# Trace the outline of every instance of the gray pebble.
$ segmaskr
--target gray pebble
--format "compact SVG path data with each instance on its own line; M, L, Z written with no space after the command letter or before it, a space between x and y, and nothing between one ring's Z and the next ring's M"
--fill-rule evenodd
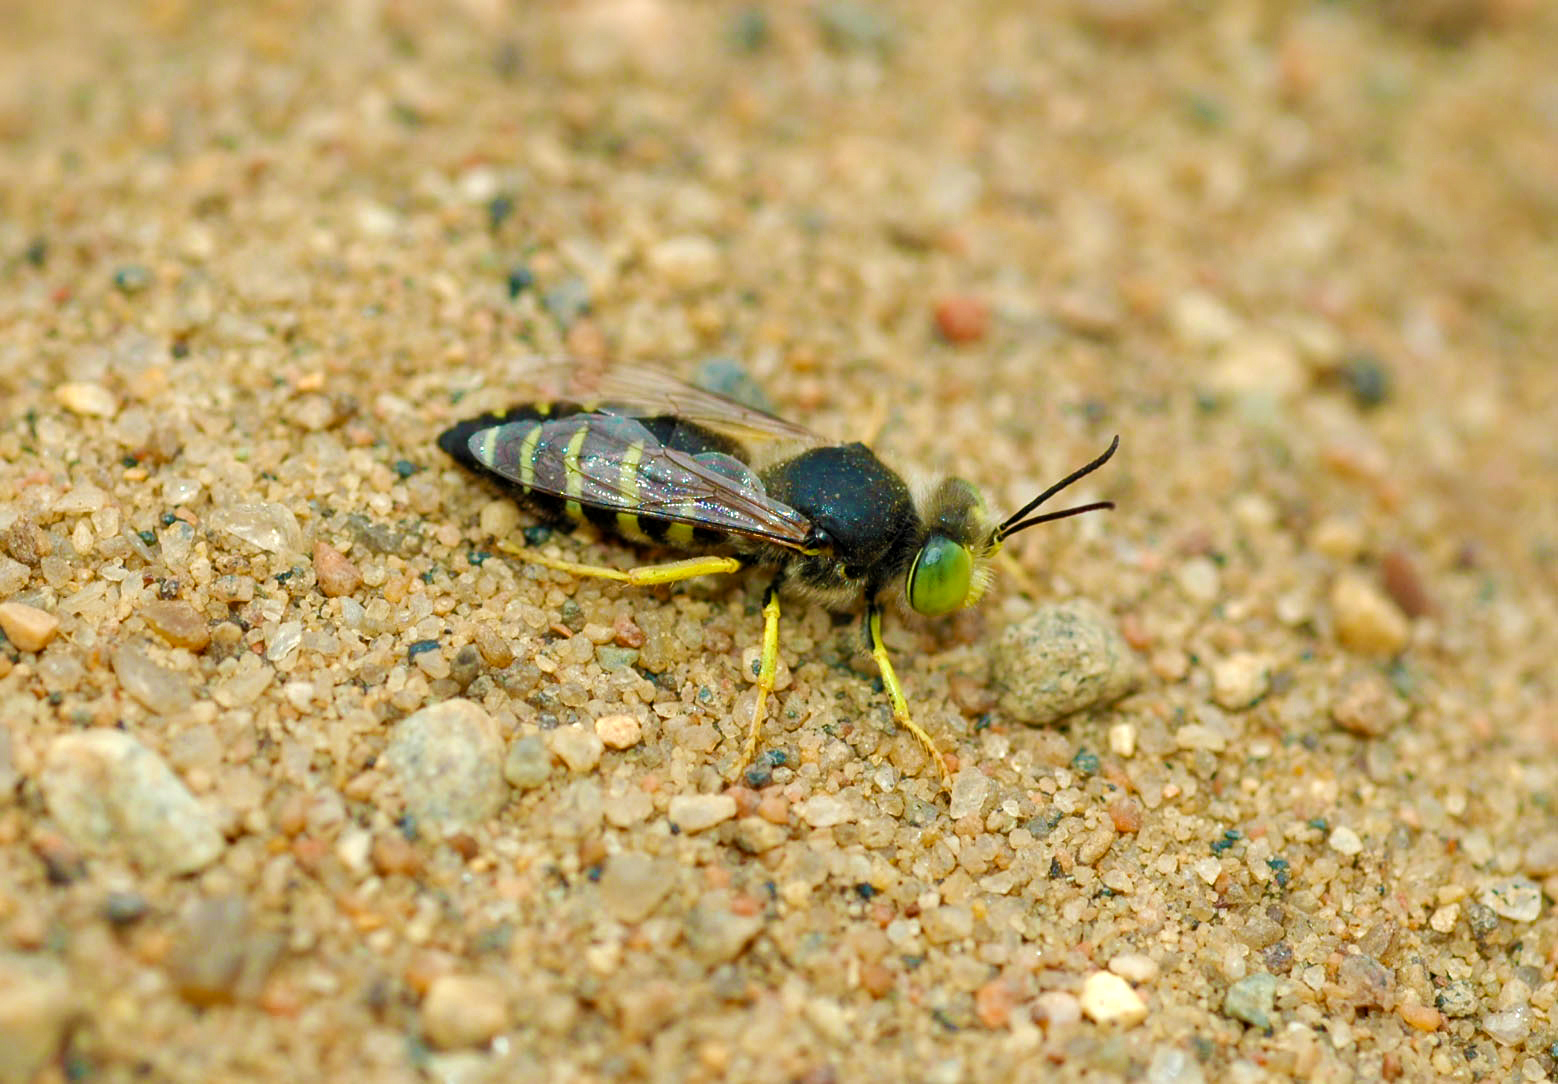
M684 933L687 945L695 959L707 966L713 967L734 960L762 929L763 921L760 916L739 915L732 911L727 901L716 895L712 895L692 908L687 917Z
M126 693L148 710L160 715L173 714L189 706L194 700L188 677L153 662L139 644L125 643L115 648L111 656L111 664L120 683Z
M145 871L185 875L207 866L221 854L226 844L207 812L157 754L119 730L97 729L61 736L49 747L40 782L50 812L70 840L81 850L124 854Z
M521 790L535 789L545 783L550 774L552 766L551 755L545 744L538 735L528 735L512 741L504 762L503 775L509 784Z
M1473 1015L1478 1011L1479 1001L1472 985L1468 980L1450 980L1438 993L1435 998L1435 1006L1449 1018L1461 1018Z
M487 821L500 810L507 796L503 774L504 748L495 723L481 706L465 699L455 699L420 710L398 724L384 755L391 772L399 779L408 812L421 824L439 824L447 831L458 831Z
M1271 1014L1274 1009L1278 980L1272 975L1265 973L1255 973L1235 983L1226 991L1223 1007L1223 1014L1264 1030L1271 1027Z
M1137 662L1109 616L1093 603L1079 600L1040 608L1030 617L1007 628L992 651L993 677L1000 691L998 705L1005 714L1031 725L1042 725L1087 709L1105 706L1132 692L1138 681Z
M635 923L646 919L665 897L674 883L674 872L662 862L642 853L627 851L612 856L608 859L599 883L602 904L612 916L622 922Z
M610 645L603 645L595 648L595 658L601 668L608 671L625 669L633 666L639 661L640 653L638 649L621 647Z

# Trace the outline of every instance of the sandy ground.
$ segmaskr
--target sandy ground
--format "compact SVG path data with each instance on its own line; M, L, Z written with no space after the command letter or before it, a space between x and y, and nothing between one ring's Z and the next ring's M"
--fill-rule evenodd
M1157 0L1082 0L1061 4L674 3L260 5L214 11L172 0L144 5L7 4L0 59L0 861L0 1080L501 1080L1550 1079L1558 1052L1558 719L1553 698L1558 252L1558 21L1535 0L1178 5ZM762 583L743 579L640 592L538 570L496 554L535 519L443 458L432 441L451 420L508 402L523 358L562 355L751 375L783 414L931 470L960 472L1009 509L1122 434L1122 452L1078 494L1119 508L1023 535L985 604L945 621L893 621L887 636L919 716L953 757L952 794L891 718L853 624L791 602L764 766L739 787L724 781L742 743ZM562 554L622 566L642 555L584 532L549 540ZM1085 709L1039 727L1036 719L1068 692Z

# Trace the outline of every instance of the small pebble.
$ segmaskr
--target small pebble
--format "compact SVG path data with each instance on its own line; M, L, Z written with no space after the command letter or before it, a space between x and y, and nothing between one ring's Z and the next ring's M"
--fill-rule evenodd
M1271 1029L1271 1015L1274 1009L1278 983L1276 976L1265 973L1257 973L1248 976L1231 985L1225 995L1222 1010L1225 1015L1264 1030Z
M1438 1009L1418 1003L1406 1003L1399 1006L1397 1011L1403 1022L1420 1031L1427 1032L1436 1031L1443 1022L1443 1017Z
M1175 569L1175 578L1181 590L1190 601L1205 604L1215 601L1221 595L1221 573L1217 566L1210 558L1199 556L1187 560Z
M1393 548L1382 557L1380 567L1381 581L1385 591L1407 617L1412 618L1422 617L1432 612L1434 606L1417 568L1417 564L1407 552Z
M993 1030L1003 1028L1009 1024L1011 1013L1015 999L1010 985L1002 979L996 979L981 986L975 993L975 1016L983 1027Z
M600 717L595 723L596 734L605 745L613 749L622 750L630 748L638 744L642 738L642 724L635 716L627 714L615 714Z
M960 772L954 777L950 800L949 816L954 820L959 820L966 816L982 814L990 793L991 783L990 778L978 770L968 769Z
M147 872L186 874L206 867L222 853L226 844L208 813L158 755L121 730L93 729L57 737L47 751L40 783L50 813L75 845L88 852L124 854Z
M701 901L690 910L684 925L684 939L695 960L707 967L713 967L733 961L762 930L763 920L760 915L738 914L725 902L715 895Z
M1118 1023L1129 1026L1139 1023L1147 1017L1147 1007L1141 996L1122 978L1105 970L1091 974L1085 979L1079 1000L1082 1013L1099 1024Z
M149 269L140 264L127 264L116 269L113 275L114 286L124 295L133 295L143 291L152 283L152 275Z
M211 640L209 622L188 602L155 600L143 604L139 611L140 615L163 640L173 646L185 648L197 652L204 650Z
M1471 982L1465 979L1457 979L1447 982L1435 995L1435 1005L1447 1018L1464 1018L1475 1014L1481 1005Z
M1146 1071L1145 1084L1205 1084L1206 1077L1200 1063L1190 1051L1168 1045L1158 1045L1154 1049Z
M535 789L545 783L551 772L551 754L539 735L527 735L512 742L505 758L503 771L504 777L509 784L521 790Z
M1110 959L1108 966L1109 971L1134 984L1146 984L1155 979L1159 972L1158 965L1151 957L1141 953L1120 953Z
M625 851L608 857L599 882L599 891L603 906L618 921L629 923L641 922L649 916L675 885L675 870L663 861L635 851Z
M1346 857L1354 857L1363 851L1363 842L1355 831L1345 826L1339 826L1330 833L1327 842L1331 849Z
M1483 1018L1482 1029L1496 1041L1506 1046L1513 1046L1523 1043L1530 1034L1532 1025L1532 1012L1529 1006L1521 1004L1513 1006L1505 1010L1489 1014Z
M521 519L519 511L513 501L501 499L489 501L479 512L479 528L482 536L502 540L511 538L518 530Z
M1344 958L1338 966L1336 982L1343 996L1349 1003L1358 1008L1390 1008L1394 1000L1395 977L1393 972L1368 955L1352 954Z
M936 303L934 313L936 326L943 337L950 343L959 344L979 341L987 333L990 315L989 307L982 299L968 295L954 295L943 298Z
M1371 584L1356 575L1348 574L1338 579L1331 592L1330 601L1337 634L1342 644L1349 649L1362 654L1390 656L1400 653L1407 645L1411 631L1409 621L1394 604Z
M1138 681L1135 659L1110 617L1091 602L1077 601L1041 607L1033 615L1007 628L992 649L992 677L1000 690L999 708L1014 719L1033 725L1042 725L1088 709L1106 706L1133 691Z
M515 657L511 644L498 629L490 625L478 625L474 633L473 640L484 661L494 670L503 670L513 663Z
M0 596L11 596L22 590L30 580L31 572L25 564L8 556L0 556Z
M685 794L672 797L668 811L668 820L682 831L691 833L705 830L733 818L738 810L734 797L724 794Z
M424 708L401 721L393 731L384 753L384 762L399 782L408 813L421 825L440 825L446 834L477 826L499 812L507 798L503 772L506 754L495 723L481 706L466 699L453 699Z
M827 828L851 821L853 817L852 809L847 803L836 797L826 794L819 794L809 797L798 805L797 811L801 819L813 828Z
M198 900L182 918L174 934L174 942L168 961L169 976L180 996L192 1005L207 1006L256 999L286 944L279 933L256 928L248 901L235 895Z
M1040 993L1034 1000L1033 1013L1035 1021L1045 1025L1051 1032L1067 1029L1077 1024L1082 1017L1082 1007L1077 997L1069 992L1058 990L1051 990Z
M1355 517L1335 515L1320 520L1309 533L1308 544L1311 549L1339 563L1348 563L1356 559L1363 550L1367 541L1364 525Z
M124 927L132 925L149 913L150 905L146 898L137 891L115 890L108 893L104 900L102 911L104 918L111 924L117 927Z
M18 602L8 602L0 605L0 629L13 646L22 651L39 652L53 640L61 624L58 617L41 609Z
M313 565L317 584L322 594L332 598L353 595L362 585L363 579L358 567L336 548L323 541L316 541L313 552Z
M69 972L52 954L0 951L0 1082L23 1084L28 1081L65 1078L58 1070L58 1060L68 1024L84 1006Z
M1242 710L1252 706L1267 694L1270 681L1270 664L1264 656L1250 652L1238 652L1215 664L1212 669L1212 699L1220 706L1231 711Z
M646 262L650 270L673 289L697 289L712 285L719 279L722 269L721 253L715 243L706 237L690 235L670 238L657 242L646 252Z
M1499 916L1518 922L1533 922L1540 916L1542 903L1542 892L1539 885L1525 877L1516 877L1495 882L1484 889L1480 897L1481 902Z
M182 673L170 670L152 661L138 644L126 642L115 648L110 657L113 669L126 693L147 709L159 715L170 715L182 710L193 702L193 694L188 677Z
M118 410L118 399L106 388L96 383L73 382L59 385L55 390L55 398L66 409L77 415L108 418L114 416Z
M603 740L595 731L577 724L556 729L548 735L548 743L553 753L573 772L589 772L598 765L604 750Z
M1111 752L1117 756L1128 759L1134 755L1136 744L1136 731L1134 725L1127 723L1119 723L1110 727L1108 733L1108 741Z
M1526 845L1523 867L1524 871L1531 876L1544 877L1558 873L1558 831L1548 831L1538 835Z
M926 939L933 944L944 944L969 938L973 935L974 917L971 909L961 905L944 904L925 911L921 916L921 926Z
M433 979L421 1006L422 1033L434 1047L448 1050L487 1044L508 1026L510 1016L509 999L502 985L496 979L474 975L446 974Z
M216 506L205 518L205 525L218 534L260 551L285 556L296 555L301 544L301 531L295 514L285 505L273 502L239 502Z
M1345 680L1330 707L1331 718L1341 729L1366 737L1378 737L1387 733L1406 720L1410 709L1387 680L1380 674L1371 670L1358 673Z

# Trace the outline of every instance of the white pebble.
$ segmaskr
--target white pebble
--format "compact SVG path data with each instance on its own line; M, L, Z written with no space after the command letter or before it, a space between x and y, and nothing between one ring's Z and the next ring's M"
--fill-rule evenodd
M735 798L724 794L697 794L693 795L679 795L671 799L668 811L668 820L684 832L699 832L715 826L734 817L737 809Z
M1131 758L1134 754L1136 743L1136 732L1134 726L1128 723L1120 723L1111 726L1108 732L1108 741L1111 752L1122 758Z
M1158 965L1151 957L1140 953L1120 953L1109 960L1108 970L1133 983L1148 983L1158 975Z
M1093 973L1085 980L1080 998L1082 1012L1097 1023L1118 1022L1127 1025L1138 1023L1147 1017L1146 1003L1123 978L1106 971Z
M118 411L118 402L113 393L101 385L85 382L73 382L59 385L55 390L56 400L69 411L78 415L110 418Z
M848 822L853 819L853 812L847 803L831 795L821 794L808 798L798 806L797 811L802 821L815 828L825 828Z
M586 772L595 768L601 759L604 747L601 737L592 730L587 730L581 724L558 728L550 734L548 743L553 753L575 772Z
M1206 557L1196 557L1188 560L1176 569L1175 576L1181 590L1192 602L1209 603L1217 599L1221 591L1220 572L1212 560Z
M1350 857L1355 856L1363 851L1363 842L1355 831L1345 826L1338 826L1329 834L1328 843L1331 849L1344 856Z
M991 784L989 777L975 769L968 769L959 772L954 778L951 793L949 815L953 820L982 813L990 792Z
M1539 885L1525 877L1516 877L1494 883L1486 887L1481 895L1481 901L1498 915L1519 922L1531 922L1540 916L1542 892Z
M1250 652L1238 652L1215 664L1212 670L1212 691L1214 702L1227 710L1241 710L1252 706L1265 695L1269 687L1270 665L1264 656Z

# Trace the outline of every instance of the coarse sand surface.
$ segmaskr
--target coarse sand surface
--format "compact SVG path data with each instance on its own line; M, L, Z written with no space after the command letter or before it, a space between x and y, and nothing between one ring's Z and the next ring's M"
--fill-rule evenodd
M586 0L568 3L6 3L0 53L0 1081L442 1081L1551 1080L1558 1051L1558 727L1553 660L1558 644L1558 9L1539 0L950 2ZM730 784L752 709L763 580L749 575L637 590L517 561L500 543L623 568L653 557L593 530L550 534L506 492L449 462L434 440L454 420L513 403L535 359L567 357L587 369L638 361L755 395L832 439L867 439L893 462L974 480L995 509L1013 509L1121 436L1119 455L1067 496L1118 507L1018 535L981 605L935 621L888 615L886 640L917 716L948 753L951 790L891 712L853 616L786 600L778 684L755 767Z

